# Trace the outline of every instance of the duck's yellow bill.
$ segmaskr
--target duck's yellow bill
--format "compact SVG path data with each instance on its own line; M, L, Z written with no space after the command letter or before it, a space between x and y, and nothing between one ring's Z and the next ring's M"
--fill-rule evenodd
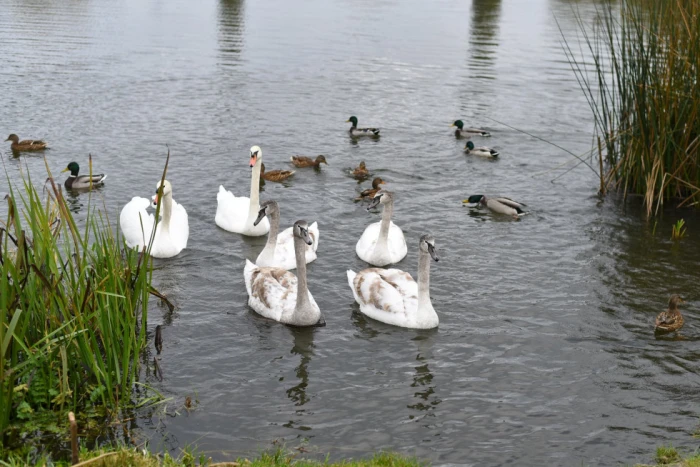
M348 122L350 122L350 120L346 120L346 124Z
M61 171L61 173L69 171L70 169L66 167L66 168Z
M454 127L457 125L451 124L450 127Z

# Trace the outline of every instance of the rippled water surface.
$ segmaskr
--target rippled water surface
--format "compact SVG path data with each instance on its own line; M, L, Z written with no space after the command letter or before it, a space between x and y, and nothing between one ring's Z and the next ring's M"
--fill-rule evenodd
M188 209L191 233L187 250L174 259L158 261L157 286L178 305L174 314L154 305L148 327L164 324L163 380L144 378L173 401L134 420L137 443L150 438L152 448L173 449L194 443L218 460L254 453L280 438L294 447L307 438L311 451L339 458L390 448L439 464L508 465L614 465L648 459L655 446L664 443L690 447L698 424L697 268L700 219L691 211L666 210L657 220L647 221L637 203L599 202L596 176L583 165L564 175L573 158L561 150L497 122L531 133L580 154L592 147L590 112L561 49L558 25L573 39L576 35L575 7L590 20L596 3L555 0L512 1L222 0L73 0L67 1L7 0L0 11L1 91L0 132L51 141L46 160L55 174L73 159L83 164L92 152L96 170L110 174L100 194L115 221L120 207L134 195L148 196L155 188L169 143L172 154L168 176L176 199ZM309 267L310 288L326 317L328 327L298 331L260 318L249 309L242 274L244 258L255 258L266 240L226 233L215 226L216 193L221 183L239 196L249 193L248 148L260 144L268 170L288 168L291 154L327 155L329 167L301 170L285 185L268 183L260 197L279 201L285 226L302 217L321 225L320 258ZM441 327L429 332L398 329L362 317L353 301L344 271L364 267L353 248L365 226L379 218L351 200L368 182L358 185L346 172L362 160L396 193L394 221L405 230L410 254L398 266L415 274L418 238L429 231L436 237L442 260L432 265L432 296ZM493 138L478 140L502 151L497 162L465 157L448 126L457 118L492 130ZM516 222L462 207L462 198L479 193L508 195L527 203L533 213ZM655 339L651 324L673 291L685 296L686 327L679 338ZM46 175L40 155L13 157L6 142L2 159L13 179L23 165L40 181ZM350 114L383 131L380 140L351 141L346 132ZM684 217L690 236L678 245L669 240L672 222ZM83 216L89 196L71 196L74 210ZM181 409L186 395L200 401L191 413Z

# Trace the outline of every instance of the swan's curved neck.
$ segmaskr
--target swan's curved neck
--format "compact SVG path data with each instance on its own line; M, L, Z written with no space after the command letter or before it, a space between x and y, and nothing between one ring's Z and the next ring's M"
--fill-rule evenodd
M418 309L421 310L425 305L429 305L432 308L429 289L430 283L430 266L431 258L429 253L421 250L420 251L418 266Z
M268 254L274 256L277 240L279 229L279 212L274 209L269 212L270 222L270 228L266 245L264 251Z
M387 203L384 204L380 229L378 240L378 243L386 243L388 240L388 236L392 217L393 213L393 200L390 199Z
M252 170L251 179L250 203L249 216L256 217L259 210L259 187L260 181L261 163L261 159L258 159Z
M161 223L164 230L169 230L171 217L172 213L172 193L167 193L169 194L164 195L162 201L162 219Z
M307 322L311 319L305 316L311 312L311 303L310 303L307 283L305 251L306 247L306 243L300 238L294 235L294 245L296 261L297 277L297 297L295 309L295 320L302 322Z

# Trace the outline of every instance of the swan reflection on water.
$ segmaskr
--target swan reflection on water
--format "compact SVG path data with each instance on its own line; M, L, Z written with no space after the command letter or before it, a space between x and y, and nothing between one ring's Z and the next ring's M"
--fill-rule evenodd
M309 375L308 366L314 354L314 336L318 328L290 328L294 339L294 343L289 353L300 357L299 364L294 368L294 372L297 379L296 384L290 387L286 391L286 395L296 408L295 414L301 418L307 411L302 407L312 399L307 393L309 381ZM304 431L312 430L309 426L299 425L300 419L294 420L290 420L282 426L289 428L295 428Z

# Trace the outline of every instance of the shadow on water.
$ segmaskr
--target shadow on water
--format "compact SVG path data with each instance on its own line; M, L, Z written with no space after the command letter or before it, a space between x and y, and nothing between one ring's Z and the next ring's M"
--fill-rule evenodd
M244 0L219 0L218 17L219 63L225 66L235 66L239 65L240 59L240 54L243 48L244 16L245 15Z

